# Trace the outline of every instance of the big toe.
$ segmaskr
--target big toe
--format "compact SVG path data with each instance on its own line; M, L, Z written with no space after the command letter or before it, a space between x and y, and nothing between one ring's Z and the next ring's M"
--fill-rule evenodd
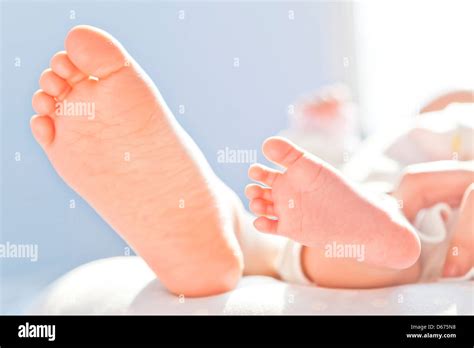
M280 137L270 137L264 142L263 147L263 152L266 157L271 161L275 163L284 167L288 167L292 165L297 160L302 157L304 153L302 149L298 148L297 146L285 139Z
M69 57L73 64L86 75L93 76L99 78L104 78L126 66L129 62L128 54L122 46L116 39L106 32L100 29L91 26L81 25L73 28L68 34L65 41L65 46Z

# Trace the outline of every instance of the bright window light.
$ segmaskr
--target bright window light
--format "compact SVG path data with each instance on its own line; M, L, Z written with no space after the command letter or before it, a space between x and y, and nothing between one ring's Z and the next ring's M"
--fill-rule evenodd
M414 115L424 103L442 93L458 89L474 90L474 47L472 43L474 32L474 1L452 1L360 1L355 3L355 19L357 56L359 64L359 77L360 101L365 131L372 131L382 125Z

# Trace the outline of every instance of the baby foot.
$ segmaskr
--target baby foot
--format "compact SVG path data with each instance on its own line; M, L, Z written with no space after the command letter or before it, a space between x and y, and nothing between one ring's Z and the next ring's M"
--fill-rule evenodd
M150 266L170 291L191 296L208 295L232 289L241 275L241 255L234 231L235 220L229 191L219 182L196 145L177 123L152 81L120 44L109 34L90 26L78 26L71 30L65 40L66 52L59 52L51 59L51 68L44 71L40 79L41 89L33 96L33 106L38 114L31 119L32 132L60 176L100 214L132 247Z
M446 277L460 277L466 274L470 269L474 267L474 215L474 184L471 184L466 191L463 198L459 211L459 216L454 227L453 239L452 239L450 248L446 258L443 274Z
M256 164L249 169L250 178L268 186L264 187L254 184L249 185L246 189L246 195L251 200L250 209L259 217L253 222L259 231L283 235L310 247L329 248L336 246L355 246L363 251L363 261L378 266L383 266L395 269L403 269L412 265L417 261L420 251L420 243L416 234L407 222L379 207L368 199L349 183L334 169L322 161L283 139L275 137L267 140L263 146L263 153L271 161L287 169L284 173Z

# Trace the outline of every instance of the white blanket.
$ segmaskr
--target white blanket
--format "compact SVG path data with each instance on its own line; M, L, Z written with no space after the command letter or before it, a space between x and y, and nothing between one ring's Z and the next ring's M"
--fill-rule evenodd
M81 266L62 277L51 285L29 312L33 314L319 314L323 315L336 314L474 314L474 283L465 281L407 285L389 288L365 290L338 290L288 284L268 277L256 276L248 276L243 278L236 289L226 294L204 298L186 298L170 294L160 283L144 262L138 257L117 257L97 261Z

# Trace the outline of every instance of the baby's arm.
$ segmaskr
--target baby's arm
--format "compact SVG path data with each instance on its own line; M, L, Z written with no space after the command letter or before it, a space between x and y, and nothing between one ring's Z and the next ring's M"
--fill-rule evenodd
M447 106L452 103L474 103L474 91L464 90L460 90L458 91L453 91L440 96L432 100L423 107L420 111L420 113L423 113L437 111L444 109Z

